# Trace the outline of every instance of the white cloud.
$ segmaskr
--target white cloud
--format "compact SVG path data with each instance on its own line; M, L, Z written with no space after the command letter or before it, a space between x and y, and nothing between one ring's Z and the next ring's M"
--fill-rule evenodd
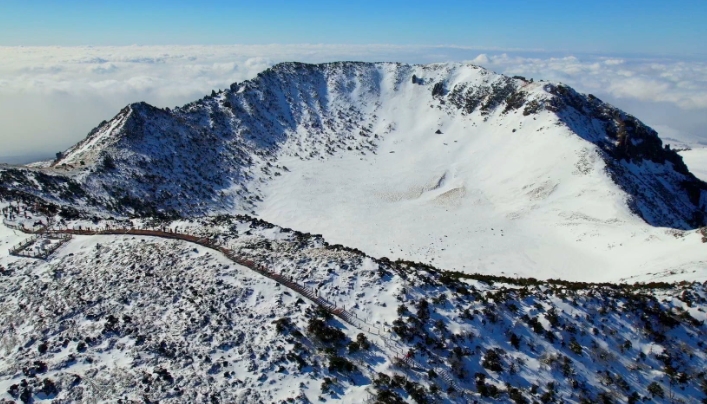
M476 58L472 59L472 63L480 65L486 65L490 63L490 61L487 55L485 54L479 54Z
M707 62L666 59L588 57L579 56L555 57L527 57L503 53L492 55L485 53L480 55L489 61L484 66L498 72L535 78L563 82L582 92L591 93L635 115L640 119L652 126L664 129L666 133L671 133L671 137L693 145L707 143Z
M564 82L584 92L591 92L621 107L632 107L631 112L649 123L674 128L681 133L707 129L707 63L692 61L572 56L557 57L543 52L523 53L517 50L478 49L454 46L343 45L314 45L163 46L91 47L0 47L0 156L36 153L50 154L66 148L83 137L100 121L112 117L126 104L143 100L160 107L180 105L202 97L213 89L224 88L234 82L248 79L277 62L286 61L322 62L340 60L389 61L424 63L467 60L502 73ZM652 123L657 105L666 105L677 110L680 116L673 123L668 116Z
M665 102L674 104L684 109L707 110L707 63L664 60L659 61L640 59L633 60L619 59L591 58L581 59L574 56L559 58L532 58L516 56L512 57L504 53L496 56L478 55L488 59L487 67L506 73L531 75L539 79L559 80L575 87L581 91L599 90L618 99L625 98L649 102Z

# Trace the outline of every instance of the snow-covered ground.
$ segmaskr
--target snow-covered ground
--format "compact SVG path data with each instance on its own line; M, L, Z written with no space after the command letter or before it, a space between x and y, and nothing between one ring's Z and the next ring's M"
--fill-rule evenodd
M329 401L361 403L388 396L419 403L433 398L444 404L477 400L556 400L569 403L668 397L686 402L703 397L705 356L703 338L707 292L702 284L607 286L564 283L539 284L532 280L517 280L460 278L406 262L376 260L357 251L327 244L321 237L299 233L247 218L221 217L163 223L164 227L207 237L312 289L378 327L382 336L325 315L292 290L233 262L217 251L182 241L130 235L77 236L46 261L14 257L0 250L0 318L5 326L0 333L0 399L56 403L125 401L275 403ZM331 333L342 332L340 342L324 340L316 322ZM351 348L361 333L372 343L370 348ZM18 239L12 231L2 230L0 243ZM106 223L75 222L68 225L105 227ZM135 227L145 227L145 221L134 220ZM350 363L337 369L335 360Z
M40 383L33 386L36 400L56 398L56 394L43 392L41 381L49 378L61 393L62 402L111 402L115 398L136 400L142 397L172 401L195 402L209 400L212 394L222 402L280 402L297 397L315 399L321 390L321 376L315 378L310 367L299 372L296 361L284 357L289 352L296 352L295 341L277 333L272 322L281 318L305 328L304 309L312 306L284 287L245 268L235 265L222 255L188 243L127 236L90 237L82 236L73 240L49 262L4 258L0 260L12 273L3 275L3 294L13 289L12 295L3 299L0 316L5 328L2 334L3 358L0 362L0 398L23 379ZM361 402L366 396L365 385L354 384L346 388L346 403ZM29 376L28 365L39 360L48 365L49 370L39 370L39 379ZM381 362L381 352L372 352L365 357L373 364ZM308 361L322 360L323 354L299 354ZM51 285L51 293L32 292L43 285ZM146 389L138 392L133 386L140 378ZM32 309L30 313L14 310L17 304ZM60 338L45 333L59 326ZM48 351L38 355L37 351L42 342ZM355 340L355 329L347 333Z
M522 402L631 402L666 399L690 403L707 396L705 340L707 298L706 231L697 228L707 195L704 184L694 180L673 150L664 148L654 131L622 112L563 86L500 76L474 66L334 63L325 65L282 64L242 84L172 111L135 103L98 128L51 166L0 169L0 207L9 221L0 225L0 400L71 402L372 402L467 402L492 400ZM37 228L48 222L64 228L162 228L195 236L198 243L141 235L78 235L43 261L10 255L9 249L29 236L9 227ZM704 155L697 149L682 152L689 167L699 176ZM205 246L227 247L226 255Z

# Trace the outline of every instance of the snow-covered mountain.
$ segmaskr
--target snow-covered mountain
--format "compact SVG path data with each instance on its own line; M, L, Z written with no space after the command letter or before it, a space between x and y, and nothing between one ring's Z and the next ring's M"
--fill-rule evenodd
M159 209L173 208L180 213L210 213L225 204L229 209L246 210L250 205L237 191L245 192L253 176L262 173L273 175L279 171L258 166L260 173L248 172L255 160L293 156L308 159L333 155L335 151L354 149L362 153L373 148L392 132L409 142L415 135L396 128L403 122L428 136L448 125L495 126L510 128L509 134L488 133L488 137L499 138L514 148L522 148L521 139L532 132L526 126L540 118L536 132L553 132L548 127L562 125L574 134L599 148L610 162L609 170L618 184L630 196L629 205L650 224L680 228L694 227L704 223L704 184L695 181L677 154L664 149L656 133L636 119L592 97L580 95L565 86L505 77L472 65L440 65L414 66L395 64L342 63L313 65L287 63L267 70L254 79L173 111L162 111L143 103L130 105L112 120L99 126L85 140L66 152L56 165L104 164L108 158L108 169L114 165L124 177L139 183L135 189L122 189L111 182L117 176L101 171L86 176L86 182L114 197L138 198L150 201ZM661 168L676 177L657 182L653 171L636 173L621 161L639 165L645 161L667 166ZM466 136L460 131L462 144L451 148L462 149L480 129L467 128ZM205 188L201 190L170 189L169 182ZM555 133L531 136L536 143L542 143L546 137L559 142ZM209 209L192 205L180 198L196 200ZM249 196L257 196L257 190L251 190ZM214 191L221 198L214 202ZM671 197L659 198L667 192Z
M616 108L560 84L505 77L472 65L425 65L338 63L315 65L285 63L179 109L163 110L141 103L128 106L54 161L0 170L0 300L0 402L121 402L302 403L336 401L352 403L593 402L696 402L707 398L706 308L705 212L707 185L691 174L678 154L663 145L656 132Z
M249 213L278 224L326 236L332 242L354 246L376 256L410 259L460 271L590 280L615 280L649 274L694 278L693 271L705 269L699 233L687 231L705 224L707 186L689 172L679 155L663 145L656 132L629 115L589 95L582 95L563 85L503 76L473 65L445 64L415 66L391 63L346 63L314 64L287 63L278 65L252 79L174 110L162 110L143 103L129 105L110 121L101 124L83 141L66 151L50 168L6 169L1 174L3 193L33 197L105 215L155 215L183 217L224 213Z

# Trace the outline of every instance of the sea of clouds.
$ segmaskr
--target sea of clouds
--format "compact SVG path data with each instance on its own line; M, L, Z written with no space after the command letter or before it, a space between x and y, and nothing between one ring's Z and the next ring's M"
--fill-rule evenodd
M377 61L395 61L411 63L471 62L501 73L564 82L582 92L591 93L633 114L658 130L663 138L696 146L707 143L707 60L684 60L662 57L619 57L615 55L556 54L540 51L468 48L452 46L339 45L235 45L231 46L134 46L112 47L0 47L0 162L18 163L50 157L81 139L102 120L110 118L130 102L144 101L160 107L173 107L202 97L215 89L225 88L233 82L247 80L275 63L286 61L321 62L344 60Z

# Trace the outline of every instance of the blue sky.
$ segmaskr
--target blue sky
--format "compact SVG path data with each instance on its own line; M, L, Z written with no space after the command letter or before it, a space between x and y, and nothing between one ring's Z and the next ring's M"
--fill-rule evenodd
M480 48L539 49L554 52L621 54L665 54L688 57L707 56L707 0L661 1L657 0L525 1L510 0L362 1L313 0L309 1L211 1L157 0L145 1L1 0L0 5L0 45L80 45L241 44L296 43L458 45Z
M181 105L237 81L247 80L273 64L284 61L321 62L340 60L391 61L412 63L471 62L501 73L565 82L582 92L592 93L647 122L665 137L707 144L707 0L562 0L511 0L361 1L347 0L280 1L92 0L0 0L0 161L29 161L27 156L50 157L84 137L99 122L112 117L129 102L145 101L160 107Z

